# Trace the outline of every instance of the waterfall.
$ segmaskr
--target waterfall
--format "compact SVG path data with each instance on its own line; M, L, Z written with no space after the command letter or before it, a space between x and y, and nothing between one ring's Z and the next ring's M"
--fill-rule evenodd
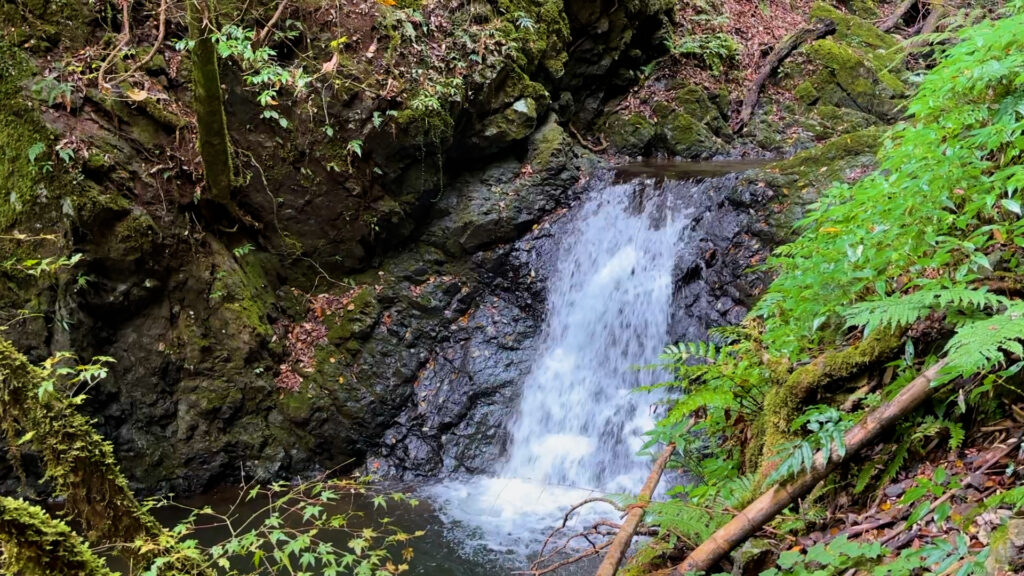
M687 228L689 212L672 193L673 186L662 187L647 181L596 187L568 217L572 220L564 235L548 286L547 312L536 359L524 383L520 406L512 423L508 458L495 476L447 482L429 491L447 524L470 528L456 537L496 550L524 555L537 550L536 532L558 520L568 507L591 494L637 492L649 472L650 461L636 455L644 440L642 433L654 425L651 395L635 393L635 387L659 382L666 374L638 366L656 362L669 337L674 259ZM597 505L592 512L605 517L611 510Z
M638 370L637 364L654 362L668 340L674 257L686 214L674 213L669 195L661 188L614 185L592 194L576 215L571 230L563 242L549 288L545 329L537 358L524 384L522 400L513 427L509 459L501 472L504 477L526 479L541 483L614 491L637 490L636 475L646 476L647 463L636 456L644 431L651 428L650 397L632 392L636 387L657 382L661 375L653 370Z

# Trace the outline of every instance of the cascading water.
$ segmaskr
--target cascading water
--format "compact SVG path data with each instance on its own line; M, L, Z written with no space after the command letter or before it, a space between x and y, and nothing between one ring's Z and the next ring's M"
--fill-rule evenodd
M538 355L524 383L520 407L511 428L512 438L508 458L498 476L442 484L430 490L448 524L470 528L476 535L459 534L460 540L473 540L494 550L523 554L536 550L535 534L523 535L524 528L544 531L572 504L594 493L636 492L648 474L650 462L636 455L643 442L642 432L653 427L652 397L636 393L634 388L659 381L665 374L636 367L654 362L667 342L671 311L672 277L675 255L688 221L687 212L664 187L638 184L606 186L592 191L572 217L572 225L563 239L549 288L546 320ZM609 509L597 509L596 513L606 515Z
M673 213L668 195L647 189L648 197L636 197L634 186L610 186L589 198L576 217L575 226L561 248L556 271L549 289L547 321L539 354L524 385L522 401L514 425L509 460L501 472L504 477L528 479L539 483L624 491L637 489L633 478L638 469L645 477L647 464L636 456L642 432L652 426L648 399L632 391L635 387L656 382L660 375L652 370L637 370L637 363L653 362L666 344L672 293L672 268L684 215Z

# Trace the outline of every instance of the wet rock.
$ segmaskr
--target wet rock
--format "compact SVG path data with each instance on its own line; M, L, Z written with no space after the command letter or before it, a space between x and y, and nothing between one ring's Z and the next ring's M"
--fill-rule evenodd
M672 113L658 122L660 147L669 155L687 159L709 158L724 151L726 146L703 124L683 111L677 111Z
M656 130L653 122L641 114L623 114L614 114L606 120L602 131L610 145L619 153L631 156L641 156L648 150L650 142L655 137Z

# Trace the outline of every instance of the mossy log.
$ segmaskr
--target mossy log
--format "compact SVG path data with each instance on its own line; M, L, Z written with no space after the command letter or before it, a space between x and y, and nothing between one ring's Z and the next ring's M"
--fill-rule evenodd
M230 143L223 103L216 50L212 38L215 29L212 19L215 12L212 0L187 0L187 20L190 38L195 42L191 54L193 77L194 105L196 113L200 155L203 162L208 193L215 201L225 206L232 206L231 194L233 169Z
M0 549L4 550L0 561L0 569L3 573L27 576L50 576L65 575L88 576L113 576L102 560L93 554L84 540L64 523L51 517L39 507L10 497L0 496Z
M767 394L763 411L755 429L761 441L755 444L760 445L759 478L767 477L775 451L780 444L792 438L791 425L803 410L806 400L815 392L835 382L855 377L861 371L890 357L901 344L902 334L880 329L867 337L859 343L843 350L825 353L808 364L793 371L781 386L775 386Z
M47 377L42 370L34 366L6 340L0 338L0 422L9 442L30 438L31 446L41 453L46 469L46 479L52 483L57 494L65 498L67 514L81 525L90 544L154 543L145 552L136 554L134 559L143 564L165 555L171 559L160 567L162 574L213 575L204 558L192 551L178 548L176 542L148 512L142 508L132 493L114 458L112 446L94 430L89 419L78 413L76 400L60 395L40 400L38 390ZM6 549L31 550L38 546L29 534L12 531L8 540L0 539ZM11 508L12 518L27 517L16 513L20 508ZM90 574L90 572L57 572L51 574Z
M130 541L142 537L156 537L163 529L148 513L144 512L132 493L114 458L112 446L95 431L88 419L77 412L74 403L63 397L40 400L37 392L47 376L33 365L7 341L0 339L0 418L7 432L15 430L23 434L32 433L32 445L41 452L47 469L47 479L53 483L56 493L66 499L68 514L80 521L90 541L98 544ZM9 443L18 438L8 438Z

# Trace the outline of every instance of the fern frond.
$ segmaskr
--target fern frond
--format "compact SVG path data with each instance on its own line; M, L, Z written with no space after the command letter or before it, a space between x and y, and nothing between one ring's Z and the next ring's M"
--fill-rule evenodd
M896 296L853 304L844 314L848 326L862 326L867 334L879 328L889 328L894 329L912 324L936 309L977 310L991 309L1008 304L1008 300L1004 297L987 292L985 288L977 289L962 287L938 289L931 288L901 296Z
M957 377L966 377L995 370L1004 366L1006 353L1024 357L1024 346L1020 343L1024 338L1024 302L1013 301L1003 313L987 319L967 323L961 326L947 344L945 349L948 362L936 383L940 384Z

